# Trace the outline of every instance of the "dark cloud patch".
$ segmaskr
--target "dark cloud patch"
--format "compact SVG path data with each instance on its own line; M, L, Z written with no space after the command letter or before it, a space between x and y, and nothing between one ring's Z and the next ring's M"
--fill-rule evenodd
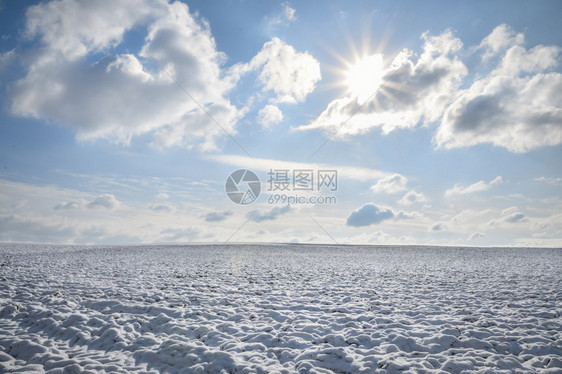
M275 220L280 216L290 211L291 207L287 205L284 207L275 207L270 210L265 212L261 212L257 210L255 210L248 212L247 217L250 220L254 222L262 222L270 220Z
M383 221L394 217L394 213L390 210L386 209L382 209L371 203L369 203L364 205L360 208L352 213L348 218L346 224L352 227L359 227L368 226L373 224L377 224Z
M443 231L445 229L445 225L444 225L441 223L437 223L435 224L431 227L432 232L433 231Z
M518 212L507 216L503 219L507 222L512 223L521 222L526 220L526 215L520 212Z
M234 213L230 211L223 211L221 212L213 212L209 213L204 216L205 221L210 222L219 222L223 221L229 217Z

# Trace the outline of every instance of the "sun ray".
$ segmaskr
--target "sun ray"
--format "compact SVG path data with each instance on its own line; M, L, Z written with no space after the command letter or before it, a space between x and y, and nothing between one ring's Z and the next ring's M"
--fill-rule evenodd
M394 82L390 81L389 81L384 84L386 91L391 90L403 92L407 92L411 93L415 91L414 87L401 83Z
M381 54L374 54L356 60L354 64L349 67L346 73L346 82L349 92L352 96L357 97L360 102L366 101L378 89L382 82L383 64L383 58Z
M372 21L370 18L367 22L363 22L362 29L362 36L359 44L353 37L349 28L343 27L341 31L347 43L348 52L347 56L333 46L320 41L318 41L326 52L332 56L337 62L331 65L327 64L323 66L324 70L329 72L338 78L331 82L323 84L324 89L343 89L345 94L349 97L357 99L361 103L369 99L377 91L384 80L384 75L388 68L389 61L385 61L383 53L389 38L389 33L386 31L379 37L377 42L373 43L371 28L372 28Z

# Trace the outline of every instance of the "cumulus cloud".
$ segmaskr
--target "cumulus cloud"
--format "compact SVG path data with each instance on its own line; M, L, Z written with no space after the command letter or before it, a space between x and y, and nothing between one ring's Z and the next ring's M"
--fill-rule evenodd
M98 208L113 209L117 208L120 204L113 194L102 194L97 197L93 200L89 202L83 199L78 201L74 201L64 202L58 204L53 207L53 209L58 210L74 210L84 208ZM161 211L160 206L153 205L148 208L156 211Z
M258 123L264 128L268 128L273 125L277 124L283 120L283 113L278 107L274 105L269 104L262 108L259 112L257 118Z
M166 7L164 3L147 0L133 1L123 1L117 4L111 4L105 0L94 0L87 3L73 0L51 1L29 7L26 12L26 22L25 35L30 38L38 38L42 41L41 54L36 57L45 62L60 55L66 59L75 60L85 56L93 51L101 51L109 47L115 47L121 42L125 32L136 24L146 21L152 12L157 17L166 12Z
M205 215L204 217L205 221L210 222L219 222L223 221L233 214L233 212L229 211L223 211L221 212L211 212Z
M221 66L226 57L217 50L208 25L193 16L186 5L180 2L169 3L162 1L124 1L109 5L105 0L83 1L67 0L42 3L29 8L26 15L26 35L37 42L37 47L29 53L29 62L25 76L10 85L8 92L10 96L12 113L19 116L47 119L75 130L79 139L104 138L119 142L129 142L132 136L145 133L154 133L154 144L159 147L180 144L197 145L204 149L215 148L214 138L225 134L178 86L177 81L228 131L233 132L236 122L245 112L229 102L226 95L233 85L231 79L225 78ZM111 54L110 48L118 46L126 33L136 27L148 27L148 34L139 53ZM100 52L106 57L96 60Z
M257 210L253 210L247 213L247 218L254 222L258 222L258 223L270 220L275 220L280 216L290 211L290 205L287 205L283 207L275 207L268 211L264 212Z
M531 73L539 73L556 66L557 64L557 58L561 49L557 46L544 46L540 45L528 50L521 46L515 46L511 48L506 52L497 68L493 73L495 75L517 76L521 74Z
M562 144L562 74L553 71L559 66L558 57L562 49L557 46L545 46L541 45L528 49L520 45L523 37L513 36L509 40L503 43L498 42L496 47L487 50L497 54L503 48L515 43L499 56L498 66L487 76L474 82L468 89L460 90L455 100L446 110L434 139L437 146L448 148L472 146L477 144L486 143L507 148L510 152L521 153L542 146ZM496 28L491 35L504 33ZM500 30L505 26L498 26Z
M406 189L406 185L408 181L407 178L399 174L394 174L387 177L381 179L377 181L375 185L371 186L371 191L375 193L385 192L392 194L400 192Z
M405 220L421 218L424 216L421 213L417 212L406 212L401 210L401 211L398 212L395 217L398 220Z
M429 200L428 199L423 193L414 191L413 190L408 192L399 200L399 204L404 205L413 205L413 204L426 202Z
M272 100L275 102L295 103L304 101L307 95L315 89L317 82L321 79L320 64L314 57L307 52L297 52L292 46L287 44L278 38L274 38L270 41L265 43L263 47L249 63L237 66L235 70L240 74L250 71L259 71L259 79L263 86L263 91L272 91L277 96Z
M383 72L383 84L375 97L364 105L356 96L348 95L333 100L319 116L307 124L294 128L300 130L323 129L330 134L337 129L337 137L344 138L379 128L384 135L400 128L409 128L439 122L432 141L436 148L466 147L486 143L505 148L512 152L521 153L540 147L562 144L562 74L558 72L561 47L540 45L529 48L524 47L524 35L515 32L506 25L499 25L478 46L471 48L483 51L482 60L487 69L490 63L496 63L491 72L468 83L467 88L460 88L469 71L461 60L463 43L448 30L438 36L422 35L424 42L423 51L419 57L409 50L404 50L396 55L391 63Z
M373 224L377 224L383 221L394 217L394 213L389 209L384 208L380 208L374 204L370 203L367 203L357 210L352 212L348 218L346 224L353 227L359 227L368 226Z
M485 37L477 48L478 49L484 50L483 59L484 61L513 45L522 45L524 42L524 35L521 33L516 33L512 28L505 24L497 26L487 37Z
M114 209L118 207L119 206L119 202L115 197L114 195L110 194L105 194L97 197L97 198L86 205L89 208L97 208Z
M364 105L357 97L350 95L333 100L319 116L308 124L295 129L299 130L322 129L332 132L347 120L346 125L339 130L338 135L354 135L363 133L373 128L380 128L384 134L400 128L411 128L422 122L430 123L438 119L451 100L451 94L457 90L463 77L467 74L467 70L456 54L462 47L462 42L453 35L451 31L447 31L434 37L425 32L421 37L424 42L422 54L418 57L411 51L405 49L396 55L389 67L384 70L382 79L383 85L374 99Z
M10 110L16 116L44 119L73 130L79 140L102 138L118 143L129 144L133 136L149 133L152 137L152 145L157 148L176 146L196 147L202 150L215 150L217 139L236 132L236 124L248 111L248 107L238 107L232 104L228 96L245 72L255 71L264 91L270 94L272 102L302 102L321 78L319 62L307 52L299 52L276 37L266 43L251 61L225 69L226 55L218 51L208 23L190 12L186 3L160 0L121 1L114 4L104 0L81 1L77 0L53 1L30 6L26 14L25 37L32 42L27 49L18 52L10 51L1 56L0 66L13 59L16 53L25 54L24 77L10 83L7 90ZM139 50L118 53L127 34L137 30L146 30L147 34ZM262 125L273 124L280 121L281 113L270 107L263 112ZM295 20L295 10L286 2L283 6L283 19L289 22Z
M487 190L494 185L501 183L504 179L500 176L497 177L488 183L487 183L482 180L475 183L466 187L463 187L457 184L454 185L454 187L445 191L445 197L450 197L456 195L463 195Z

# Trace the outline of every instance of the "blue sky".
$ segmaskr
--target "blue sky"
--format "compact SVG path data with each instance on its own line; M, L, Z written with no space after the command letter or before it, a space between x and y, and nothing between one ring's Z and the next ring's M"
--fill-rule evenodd
M325 243L541 246L562 246L562 98L560 1L393 2L354 1L263 2L259 1L179 2L148 0L111 2L66 0L33 2L0 2L0 241L106 244L170 242L315 242ZM300 170L311 171L316 181L321 170L337 170L337 189L298 190L292 182L287 190L273 190L280 180L267 172L285 170L292 177ZM225 194L225 183L231 171L251 169L262 182L259 198L248 204L236 204Z

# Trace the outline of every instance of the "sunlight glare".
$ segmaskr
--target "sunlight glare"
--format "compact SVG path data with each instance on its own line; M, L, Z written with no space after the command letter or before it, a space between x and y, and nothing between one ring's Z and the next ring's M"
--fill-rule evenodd
M382 82L383 70L383 56L377 53L361 59L357 61L352 65L349 68L346 75L346 82L349 92L361 102L365 101L378 89Z

